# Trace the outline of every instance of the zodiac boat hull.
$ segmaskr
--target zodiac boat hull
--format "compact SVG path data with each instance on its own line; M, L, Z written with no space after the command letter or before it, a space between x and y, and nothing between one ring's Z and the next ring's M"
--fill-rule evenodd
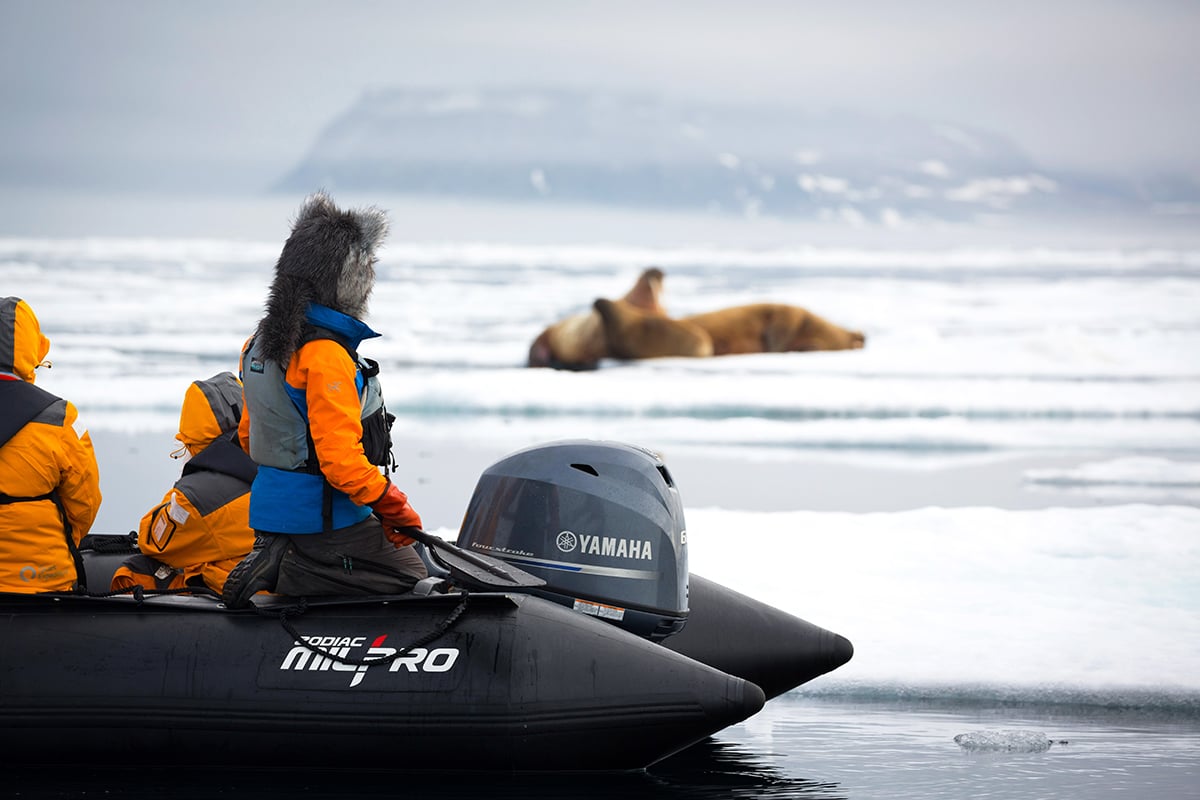
M846 663L854 650L844 638L688 572L682 500L659 455L628 444L570 440L520 450L485 471L472 497L457 546L420 532L432 577L404 597L303 600L257 596L255 608L232 611L211 596L0 595L0 763L186 765L267 767L538 771L642 769L752 715L770 698ZM133 545L128 537L99 536L80 548L89 588L102 593Z
M627 770L643 768L759 711L765 700L760 687L597 620L528 594L474 593L455 624L432 641L392 663L366 667L338 663L296 643L277 620L255 612L229 612L210 598L160 597L138 604L131 599L3 595L0 606L5 633L0 655L0 748L5 763L103 763L276 765L444 770ZM426 636L455 611L462 598L451 594L311 605L291 622L298 634L344 658L377 658Z

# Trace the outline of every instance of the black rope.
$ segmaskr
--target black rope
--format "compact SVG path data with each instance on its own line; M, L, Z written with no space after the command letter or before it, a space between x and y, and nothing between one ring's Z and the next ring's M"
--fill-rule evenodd
M466 610L469 602L470 592L460 588L461 599L446 617L433 630L388 656L358 659L343 656L309 643L289 620L293 617L302 616L309 609L307 597L301 597L296 605L283 608L276 612L255 606L255 610L260 616L278 619L282 627L292 638L295 643L316 654L342 664L357 666L368 666L389 664L414 649L426 645L439 638L457 623ZM88 593L88 597L100 599L127 594L131 595L139 606L147 596L155 596L189 594L199 594L221 599L221 595L206 586L187 587L172 589L147 589L139 585L102 593Z
M357 666L368 666L389 664L414 649L425 645L439 638L456 624L467 608L469 599L469 592L461 590L461 599L443 621L430 632L387 656L361 659L346 657L312 644L305 640L291 622L289 618L303 615L308 609L307 597L301 597L296 605L286 607L277 612L255 606L257 613L262 616L278 618L283 628L293 639L295 643L316 654L342 664Z
M100 599L118 596L126 594L131 595L140 606L147 596L157 596L190 594L210 596L219 600L222 596L207 586L188 586L179 588L157 589L148 589L140 585L133 586L102 593L86 593L86 597Z
M137 534L134 530L124 534L91 534L85 535L79 544L79 551L91 551L103 554L136 554L140 552L137 543Z

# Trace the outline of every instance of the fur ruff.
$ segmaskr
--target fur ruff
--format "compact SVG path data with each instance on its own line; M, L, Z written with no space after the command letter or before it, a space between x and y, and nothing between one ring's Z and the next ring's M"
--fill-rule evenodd
M304 331L307 308L313 303L324 305L360 320L364 319L375 278L375 252L388 232L386 213L374 206L361 209L340 210L324 191L309 196L302 205L278 260L263 319L259 322L257 334L261 339L264 357L286 366Z

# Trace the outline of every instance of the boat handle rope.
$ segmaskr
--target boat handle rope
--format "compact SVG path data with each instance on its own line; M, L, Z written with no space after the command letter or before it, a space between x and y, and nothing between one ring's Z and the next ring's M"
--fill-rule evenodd
M457 623L468 607L470 593L465 589L459 588L462 597L448 615L431 631L387 656L359 659L347 657L308 642L293 625L291 618L303 615L309 608L306 597L301 597L297 604L275 611L255 606L255 610L260 616L278 619L282 627L293 639L295 643L318 655L339 663L356 666L368 666L389 664L414 649L425 645L439 638ZM89 593L85 596L96 598L105 598L128 594L140 605L147 596L187 594L204 594L220 599L220 595L207 587L185 587L173 589L147 589L139 585L101 593Z
M102 593L95 593L87 591L79 593L86 597L103 599L127 594L131 595L140 606L147 597L170 595L192 594L205 595L221 600L221 595L206 586L187 586L179 588L155 589L148 589L140 585L133 586Z
M389 655L375 658L350 658L310 643L302 636L291 622L291 618L303 615L308 609L307 598L301 597L296 605L286 607L276 612L255 606L256 612L261 616L278 619L282 627L293 639L296 644L316 654L342 664L357 666L368 666L389 664L414 649L425 645L439 638L455 625L466 610L469 602L470 594L467 590L461 589L461 599L446 617L430 632Z

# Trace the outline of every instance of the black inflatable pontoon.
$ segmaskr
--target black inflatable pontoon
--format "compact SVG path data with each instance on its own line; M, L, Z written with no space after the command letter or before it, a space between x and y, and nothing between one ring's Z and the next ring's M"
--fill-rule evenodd
M765 700L846 663L853 649L843 638L687 572L685 530L677 493L662 462L645 450L611 443L564 442L521 451L491 467L481 478L456 545L432 540L426 551L435 574L407 596L309 599L258 596L255 608L232 612L211 596L0 595L0 762L280 765L320 768L362 767L425 770L627 770L643 768L759 711ZM89 586L101 594L124 555L83 550Z

